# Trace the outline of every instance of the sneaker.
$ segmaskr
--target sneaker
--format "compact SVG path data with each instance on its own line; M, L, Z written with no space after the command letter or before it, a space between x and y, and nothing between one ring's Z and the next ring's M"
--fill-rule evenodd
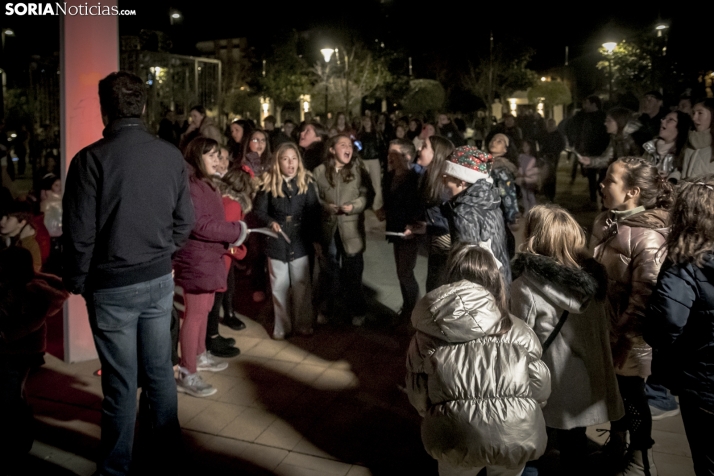
M239 355L240 351L237 347L229 343L229 339L221 338L223 337L219 336L214 338L209 338L206 346L211 355L218 357L225 358L230 358Z
M184 369L180 369L180 377L176 380L178 392L185 393L197 397L206 397L214 394L218 391L216 388L204 382L198 373L190 374L185 373Z
M216 372L221 371L227 369L228 365L226 362L217 362L213 357L210 352L206 351L198 356L197 361L197 371L207 371Z
M628 461L626 466L622 471L618 472L616 476L657 476L657 469L653 460L653 452L651 448L644 450L636 450L628 451L627 457Z
M354 316L352 319L352 325L358 327L360 327L364 325L366 321L366 316L364 315L360 315L358 316Z
M206 339L214 339L217 341L215 342L220 342L220 345L225 346L234 346L236 343L235 339L230 337L226 337L219 335L215 337Z
M656 407L650 405L650 409L653 421L659 421L680 414L680 409L677 407L671 410L663 410Z

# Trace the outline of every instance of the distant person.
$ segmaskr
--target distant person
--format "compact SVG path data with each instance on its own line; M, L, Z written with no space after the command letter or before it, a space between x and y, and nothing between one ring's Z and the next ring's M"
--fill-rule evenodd
M539 141L541 145L541 157L543 164L541 171L543 193L550 202L554 202L556 193L557 173L559 161L561 153L565 148L565 138L558 128L555 119L551 118L546 121L546 131L541 137Z
M640 148L645 142L650 140L658 134L662 120L667 112L663 107L663 95L658 91L654 90L646 93L643 98L641 108L642 114L639 115L638 120L642 126L632 136Z
M598 156L604 152L609 142L609 137L605 125L606 116L602 109L602 103L599 97L595 95L590 95L582 103L582 109L576 113L567 123L565 132L569 145L579 154L583 156ZM604 172L593 169L583 171L588 179L591 203L597 201L598 185L604 176ZM574 160L570 183L574 182L580 164Z
M662 118L659 132L657 136L643 145L644 153L643 157L650 161L660 172L663 177L667 177L674 172L676 167L681 167L681 155L683 155L689 137L689 133L693 126L693 123L690 116L684 112L680 111L674 111L668 113Z
M307 170L312 172L317 167L323 163L325 152L325 145L329 135L323 125L316 121L309 121L304 123L300 132L298 144L302 153L304 165Z
M371 117L363 116L360 128L355 137L363 144L360 156L369 173L375 193L373 204L374 211L382 208L383 204L382 189L382 181L383 163L386 163L386 145L382 135Z
M171 110L167 110L165 116L160 122L157 134L159 138L163 139L172 144L178 146L180 135L176 123L175 113Z
M436 127L431 123L424 123L420 132L413 140L414 145L416 150L421 150L423 146L425 140L429 137L436 135Z
M277 125L277 120L274 116L270 115L263 120L264 124L264 130L268 133L270 140L271 150L276 150L283 143L291 141L290 137L283 132Z
M207 114L205 107L201 105L197 105L192 108L189 113L190 119L190 123L186 131L182 134L180 142L180 148L183 152L190 141L199 136L210 138L221 144L225 143L224 137L214 122Z
M693 113L693 107L692 98L686 95L682 95L678 101L677 110L689 115L691 117Z
M37 233L34 224L34 217L29 207L24 203L14 202L10 210L6 211L0 219L0 238L3 242L1 246L4 248L17 247L27 249L31 254L35 271L39 272L42 268L43 263L41 249L36 237Z
M675 167L676 170L670 175L670 180L683 180L697 177L714 172L714 162L712 162L712 145L714 134L714 128L712 128L712 119L714 116L714 99L709 98L696 102L693 109L693 116L694 130L690 131L687 145L683 154L681 167Z
M234 120L230 125L230 138L228 142L228 146L231 153L231 156L234 163L240 164L243 158L244 138L247 140L251 135L254 128L249 121L242 119Z
M465 141L462 134L457 127L451 120L447 114L442 113L438 115L438 129L437 134L448 139L457 147L465 145Z
M493 138L497 134L503 134L508 136L510 144L516 151L520 150L521 142L524 136L521 128L517 126L515 117L509 113L503 115L502 122L492 128L486 138L486 144L490 144Z
M100 474L126 475L130 470L136 417L137 383L141 374L141 385L148 401L152 425L155 460L165 469L175 471L176 452L180 445L180 429L177 414L177 397L171 358L170 322L174 288L171 257L187 240L194 221L186 168L179 150L149 133L140 118L145 108L147 93L144 81L131 73L120 71L109 75L99 82L99 97L105 137L80 151L72 160L68 171L63 200L64 282L68 290L85 298L95 343L102 367L102 434L97 467Z

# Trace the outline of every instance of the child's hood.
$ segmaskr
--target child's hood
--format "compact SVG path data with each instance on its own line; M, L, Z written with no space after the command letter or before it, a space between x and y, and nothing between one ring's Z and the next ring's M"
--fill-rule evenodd
M453 284L442 286L432 291L420 300L412 314L412 323L416 330L448 342L467 342L494 333L498 330L501 317L501 313L496 305L494 296L481 286L471 282L464 280Z
M607 291L607 276L603 266L593 259L587 259L582 262L580 269L569 268L560 264L550 257L529 253L519 253L514 259L511 266L514 279L524 278L528 284L540 290L553 304L574 314L583 313L592 299L603 300Z

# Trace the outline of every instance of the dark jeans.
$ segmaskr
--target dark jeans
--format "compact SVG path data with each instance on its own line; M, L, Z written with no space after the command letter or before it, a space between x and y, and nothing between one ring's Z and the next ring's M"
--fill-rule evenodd
M558 448L560 452L560 457L561 471L565 474L576 474L585 461L587 454L587 447L588 441L585 427L577 427L569 430L555 429Z
M655 407L660 410L669 411L677 409L678 405L675 399L663 385L661 385L655 375L651 375L646 382L645 392L650 406Z
M630 446L636 450L646 450L652 447L654 442L651 437L652 429L652 421L651 414L645 393L645 383L643 378L635 376L628 377L617 375L617 379L625 410L625 416L619 420L611 423L611 431L628 431L630 435Z
M415 306L419 296L419 286L414 274L417 259L419 243L414 236L412 239L399 239L394 241L394 257L403 300L402 315L410 319L411 313Z
M554 202L556 193L557 173L559 159L559 155L555 156L549 155L545 158L544 176L542 183L542 190L544 195L550 202Z
M170 330L174 283L169 274L146 282L115 288L97 290L86 295L89 318L102 369L101 381L104 397L102 405L100 454L98 464L98 475L128 475L132 458L136 409L137 383L140 379L151 414L147 420L152 424L153 443L161 446L154 450L154 460L170 462L180 441L180 429L177 416L177 396L171 360L171 339Z
M698 476L709 476L714 475L714 433L712 433L712 428L714 424L714 409L710 408L706 410L702 408L700 402L695 398L683 392L680 396L680 406L682 418L692 454L695 473Z
M327 250L323 250L322 262L320 273L321 284L320 288L327 305L327 311L328 315L334 314L337 304L339 298L350 316L360 316L366 314L366 301L362 285L362 278L364 267L363 253L348 255L344 249L338 230L334 236Z

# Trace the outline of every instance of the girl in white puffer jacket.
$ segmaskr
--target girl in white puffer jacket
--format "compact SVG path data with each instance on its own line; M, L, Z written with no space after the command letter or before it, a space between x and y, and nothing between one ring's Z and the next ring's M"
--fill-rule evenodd
M544 453L547 439L542 409L550 393L550 377L548 369L541 359L541 346L534 332L523 321L508 315L504 284L488 244L462 243L452 250L448 266L448 284L428 293L417 305L412 315L412 322L417 331L411 342L407 358L407 390L410 401L423 417L421 432L424 445L428 453L439 461L439 475L476 474L486 466L489 475L520 476L527 461L536 459Z

